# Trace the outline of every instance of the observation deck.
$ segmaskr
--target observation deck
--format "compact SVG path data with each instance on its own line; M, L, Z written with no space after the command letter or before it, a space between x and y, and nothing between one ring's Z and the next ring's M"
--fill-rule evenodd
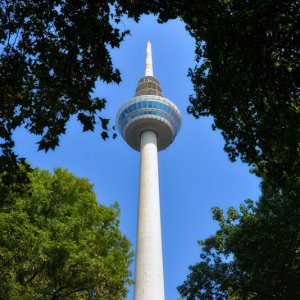
M163 97L162 91L158 79L153 76L152 61L152 57L147 57L146 64L146 75L139 80L135 95L135 96L122 106L119 110L116 117L116 124L119 131L128 144L135 150L140 151L140 140L141 134L145 131L152 131L156 133L157 137L157 145L158 151L165 149L172 143L180 129L181 125L181 115L179 110L176 105L166 98ZM151 47L150 49L150 56L151 54Z

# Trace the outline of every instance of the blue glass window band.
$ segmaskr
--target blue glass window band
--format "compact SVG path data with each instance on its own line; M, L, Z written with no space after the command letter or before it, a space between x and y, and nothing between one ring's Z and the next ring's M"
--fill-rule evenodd
M179 129L180 124L179 120L174 121L174 119L161 111L151 110L145 110L143 111L138 111L134 112L127 116L127 117L124 121L120 119L119 122L120 127L123 128L127 125L129 121L139 116L144 115L156 115L165 119L169 122L174 126L176 127L176 133Z
M175 121L175 125L173 120L168 117L167 115L159 113L159 111L155 113L156 116L157 115L165 119L176 127L176 133L179 129L180 125L180 120L176 111L171 108L170 106L158 101L149 101L145 99L134 103L128 106L121 114L118 121L119 125L122 129L124 129L129 121L138 116L142 114L136 114L140 109L140 103L143 108L152 108L156 109L161 110L172 117ZM153 114L154 110L150 110L145 113L144 109L142 115L149 114ZM123 121L127 116L129 120L127 120L122 124Z
M129 122L134 119L140 116L145 115L153 115L158 116L164 119L174 127L176 134L179 129L179 122L174 123L174 120L161 111L151 110L147 110L143 111L137 111L130 114L124 121L120 127L122 132L126 127Z
M150 109L137 110L124 116L122 112L121 116L119 118L119 126L121 130L122 134L125 129L128 123L132 120L142 115L155 115L160 117L164 119L174 127L175 133L175 135L178 131L180 126L180 121L178 117L177 117L175 112L175 118L171 116L171 114L166 113L165 110L154 110L150 108ZM174 111L172 115L174 116Z

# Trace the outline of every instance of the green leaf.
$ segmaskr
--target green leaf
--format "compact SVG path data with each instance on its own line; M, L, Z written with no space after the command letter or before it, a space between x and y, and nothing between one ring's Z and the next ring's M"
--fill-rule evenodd
M105 140L108 138L109 138L108 133L105 131L104 130L101 134L102 139Z
M101 117L99 117L100 120L102 125L102 129L104 130L108 130L107 124L108 125L110 120L109 119L105 119Z

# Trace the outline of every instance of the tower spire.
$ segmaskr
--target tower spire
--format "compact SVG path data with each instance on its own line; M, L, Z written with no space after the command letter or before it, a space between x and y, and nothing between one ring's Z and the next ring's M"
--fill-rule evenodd
M145 76L153 76L153 72L152 57L151 43L150 40L148 40L146 50L146 61L145 72Z

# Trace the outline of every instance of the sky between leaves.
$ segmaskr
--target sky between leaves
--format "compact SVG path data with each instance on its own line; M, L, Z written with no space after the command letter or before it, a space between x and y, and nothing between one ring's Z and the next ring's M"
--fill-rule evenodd
M194 66L194 41L184 29L184 24L177 19L162 25L157 24L154 16L144 16L138 24L130 20L123 19L120 25L122 29L131 29L131 36L126 37L120 48L111 51L114 64L121 71L122 83L109 85L98 82L94 92L95 96L108 98L107 108L103 116L111 119L113 126L118 108L133 96L139 79L144 75L146 43L149 38L152 44L154 75L160 81L164 96L174 102L182 112L182 128L174 142L170 147L159 153L159 169L165 286L165 300L172 300L179 296L176 287L183 282L188 272L188 266L199 260L199 247L196 240L205 238L214 233L217 224L212 220L211 207L216 206L226 209L231 206L238 207L247 197L256 200L259 194L259 179L250 173L248 166L240 162L230 163L223 149L224 143L220 133L212 131L210 117L197 120L187 114L188 96L193 93L192 85L187 75L188 68ZM77 176L88 178L93 184L99 202L109 205L118 200L121 210L121 230L131 241L135 250L139 167L139 153L131 149L119 135L117 139L104 142L100 136L100 130L93 133L82 133L81 125L74 118L69 122L66 135L62 136L60 146L53 152L45 153L36 151L38 138L27 133L25 129L19 129L15 131L16 153L27 158L32 166L52 171L56 167L66 168ZM133 298L133 288L131 287L127 300Z

